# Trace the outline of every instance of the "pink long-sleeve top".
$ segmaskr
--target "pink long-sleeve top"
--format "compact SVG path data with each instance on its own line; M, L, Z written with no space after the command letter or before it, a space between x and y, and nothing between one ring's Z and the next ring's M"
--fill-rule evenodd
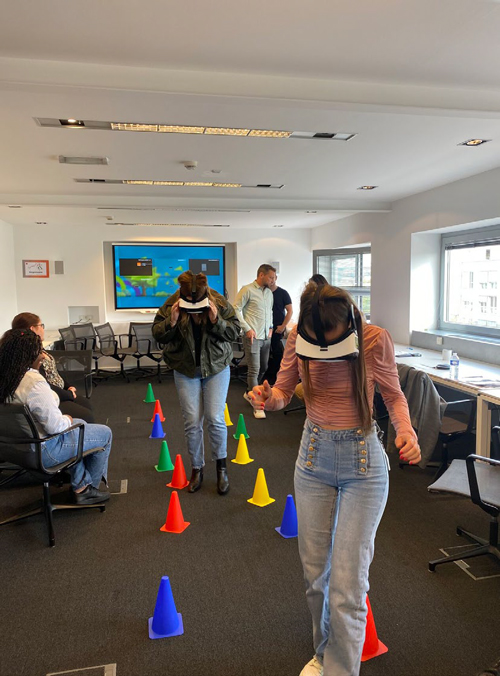
M338 429L350 429L360 425L353 393L349 362L340 361L328 363L312 360L308 363L313 393L309 396L304 392L307 415L311 422L322 427L332 427ZM388 332L377 326L366 324L364 328L364 348L367 376L368 400L372 405L375 385L377 383L397 434L414 434L410 419L406 398L401 390L395 358L395 352L393 342ZM302 360L297 357L295 349L298 328L294 327L287 339L285 351L276 383L272 390L272 396L266 401L265 410L278 410L284 408L289 402L299 381L303 375Z

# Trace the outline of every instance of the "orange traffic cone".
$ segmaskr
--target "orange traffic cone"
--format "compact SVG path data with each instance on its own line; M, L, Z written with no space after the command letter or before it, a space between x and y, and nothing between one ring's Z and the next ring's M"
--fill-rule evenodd
M150 422L154 422L155 415L158 414L160 418L160 421L163 422L165 421L165 418L162 412L160 401L157 398L155 401L155 406L153 416Z
M159 529L164 532L176 533L178 534L183 532L190 524L190 522L185 522L184 519L181 508L178 493L173 490L170 500L165 524Z
M374 620L369 599L367 594L366 600L368 608L365 635L365 640L362 653L361 661L363 662L388 652L388 649L378 638Z
M176 489L182 489L190 483L187 480L185 470L183 464L181 455L177 453L176 457L172 479L170 483L166 484L166 486Z

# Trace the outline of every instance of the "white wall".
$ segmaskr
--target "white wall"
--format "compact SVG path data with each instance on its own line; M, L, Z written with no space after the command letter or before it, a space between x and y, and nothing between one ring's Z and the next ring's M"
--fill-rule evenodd
M301 289L312 272L312 258L310 242L311 231L307 229L283 230L278 234L274 231L254 229L250 230L209 228L174 229L156 228L108 226L101 229L72 224L63 229L55 226L19 226L14 229L14 260L17 289L17 305L21 311L30 311L39 314L49 330L68 325L68 306L99 306L99 322L111 321L120 332L131 321L147 321L145 314L116 312L112 303L114 282L109 264L104 258L104 242L145 241L161 241L206 243L210 242L233 243L236 249L236 269L228 272L227 287L232 301L239 287L254 280L259 264L281 261L279 284L288 290L297 309ZM49 279L22 279L21 259L49 259L51 272ZM56 259L64 262L64 275L53 275L53 263Z
M0 334L10 328L10 324L12 319L18 312L16 288L16 266L21 272L21 261L16 259L14 253L14 243L13 226L0 220L0 250L2 253L2 263L0 267L0 287L3 291L0 295Z
M412 327L412 315L410 305L413 287L415 294L419 284L428 285L424 269L419 273L416 264L412 273L412 234L422 232L434 232L469 228L471 223L478 227L483 221L500 218L500 168L394 202L392 212L385 214L359 214L317 228L312 231L312 249L343 247L361 243L372 243L372 277L371 314L373 322L387 328L397 342L408 343ZM430 296L428 302L436 304L436 296ZM417 244L417 251L421 262L421 247ZM435 238L436 245L440 238Z

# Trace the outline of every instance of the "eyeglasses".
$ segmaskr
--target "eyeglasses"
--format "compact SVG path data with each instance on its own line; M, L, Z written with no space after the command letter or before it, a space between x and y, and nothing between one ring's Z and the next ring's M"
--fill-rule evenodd
M43 323L39 323L41 324L37 324L33 326L42 327L40 328L45 329L45 324Z

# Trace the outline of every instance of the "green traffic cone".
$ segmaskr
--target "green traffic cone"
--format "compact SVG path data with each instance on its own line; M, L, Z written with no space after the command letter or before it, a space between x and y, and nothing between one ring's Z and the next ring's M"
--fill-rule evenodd
M239 415L236 432L233 436L236 440L239 440L240 436L240 435L244 435L245 439L249 438L244 420L243 414L239 414Z
M148 387L146 397L143 401L146 403L155 403L156 399L153 392L152 385L148 383Z
M163 441L161 447L160 455L159 460L157 465L155 465L155 469L159 472L169 471L175 469L171 459L167 443L166 441Z

